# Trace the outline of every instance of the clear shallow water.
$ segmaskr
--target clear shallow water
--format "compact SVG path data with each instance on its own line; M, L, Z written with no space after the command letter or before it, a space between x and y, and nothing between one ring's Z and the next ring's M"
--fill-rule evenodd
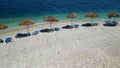
M100 15L97 19L108 19L107 17L108 13L115 11L116 12L120 12L120 1L118 0L96 0L98 1L94 0L86 0L88 1L80 0L81 1L77 0L24 0L26 1L22 0L10 0L4 1L6 0L0 0L0 23L5 24L10 28L14 28L18 27L18 23L19 23L24 20L27 19L31 19L36 22L43 22L43 19L48 16L51 15L52 15L59 19L60 20L69 20L67 19L66 19L66 15L72 12L78 13L78 18L74 19L77 20L87 20L85 19L89 20L90 19L85 17L86 13L91 12L91 11L96 12ZM120 20L120 18L116 19L119 20Z

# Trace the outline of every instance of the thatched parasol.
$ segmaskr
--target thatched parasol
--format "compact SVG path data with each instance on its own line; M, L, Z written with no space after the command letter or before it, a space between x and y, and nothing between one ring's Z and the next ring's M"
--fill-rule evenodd
M2 24L0 24L0 30L8 28L8 27Z
M112 18L113 17L115 21L116 16L117 17L120 17L120 14L116 12L111 12L113 13L108 14L108 18Z
M73 24L73 18L76 18L77 16L77 14L75 13L71 13L67 15L66 18L71 18L71 27Z
M20 23L19 22L19 26L26 26L27 27L27 31L29 34L29 25L32 25L36 23L31 20L26 20L24 21Z
M59 20L52 16L49 16L45 18L44 21L49 22L50 22L50 28L51 30L51 26L52 22L58 22Z
M93 18L95 18L99 16L98 14L94 12L91 12L85 15L87 16L84 17L90 17L91 19L91 24L93 22Z

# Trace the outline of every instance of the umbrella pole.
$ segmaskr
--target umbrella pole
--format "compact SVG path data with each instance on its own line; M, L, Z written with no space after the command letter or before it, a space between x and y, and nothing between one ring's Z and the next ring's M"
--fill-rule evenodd
M52 22L50 22L50 28L51 30L51 26Z
M25 25L27 26L27 31L29 34L29 25Z
M93 22L93 17L91 20L91 25Z
M73 18L71 18L71 27L73 24Z

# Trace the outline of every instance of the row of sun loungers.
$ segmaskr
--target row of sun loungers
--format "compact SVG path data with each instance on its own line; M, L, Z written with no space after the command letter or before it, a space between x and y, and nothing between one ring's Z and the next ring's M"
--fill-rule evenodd
M62 28L54 27L56 28L46 29L36 30L31 33L20 33L16 34L15 38L22 38L27 37L33 35L37 35L40 31L42 33L46 33L47 31L47 33L55 31L60 31L61 29ZM74 28L78 28L79 26L79 24L74 24L76 25L72 26L69 25L66 27L65 28L68 29L71 27ZM63 28L63 29L64 29L64 28Z
M33 34L29 33L20 33L16 34L15 38L20 38L27 37L33 35L37 35L40 31L42 33L46 32L50 33L48 32L58 31L62 30L60 29L62 28L63 29L68 29L77 28L81 25L77 24L73 24L75 25L70 26L72 25L67 25L62 27L60 28L59 28L57 27L49 29L36 30L31 33ZM104 26L115 26L119 23L117 22L112 20L108 20L104 22L106 23L104 24L102 25ZM4 42L8 43L13 41L12 37L8 37L6 38L3 40L4 39L0 39L0 43L4 43ZM98 26L100 24L98 23L84 23L86 24L82 24L81 26L88 27L94 26Z
M81 25L77 24L73 24L75 25L70 26L72 25L66 25L62 27L60 28L57 27L49 29L45 29L37 30L33 31L32 35L37 35L40 31L42 33L47 32L60 31L61 28L64 29L68 29L77 28ZM106 20L108 21L104 22L106 23L102 25L107 26L105 25L110 26L108 25L112 26L115 26L119 23L115 21ZM88 27L94 26L98 26L100 24L98 23L84 23L86 24L82 24L81 26ZM20 35L20 37L25 37L30 36L30 32L29 34L24 33L26 34L23 34L23 36ZM17 35L19 35L18 33Z

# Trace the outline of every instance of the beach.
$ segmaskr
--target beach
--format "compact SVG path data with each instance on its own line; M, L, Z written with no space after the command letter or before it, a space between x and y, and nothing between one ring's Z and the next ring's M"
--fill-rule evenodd
M8 43L4 43L0 44L0 68L119 68L120 66L120 24L114 27L107 27L103 26L104 22L103 20L101 21L96 21L100 23L99 24L98 26L89 27L85 27L81 26L79 28L67 29L61 29L60 31L56 31L48 33L40 33L36 35L32 35L28 37L22 38L15 38L15 35L18 33L25 33L26 31L26 27L19 28L11 30L8 30L0 32L0 37L3 38L10 36L11 37L15 40L14 41L7 44ZM37 24L30 26L30 30L31 34L34 30L41 30L39 29L49 28L49 23L45 23L47 24ZM56 22L52 24L52 27L61 27L71 23L67 21L63 22L60 22L56 23ZM91 22L89 21L77 21L73 23L80 24L80 25L84 23Z

